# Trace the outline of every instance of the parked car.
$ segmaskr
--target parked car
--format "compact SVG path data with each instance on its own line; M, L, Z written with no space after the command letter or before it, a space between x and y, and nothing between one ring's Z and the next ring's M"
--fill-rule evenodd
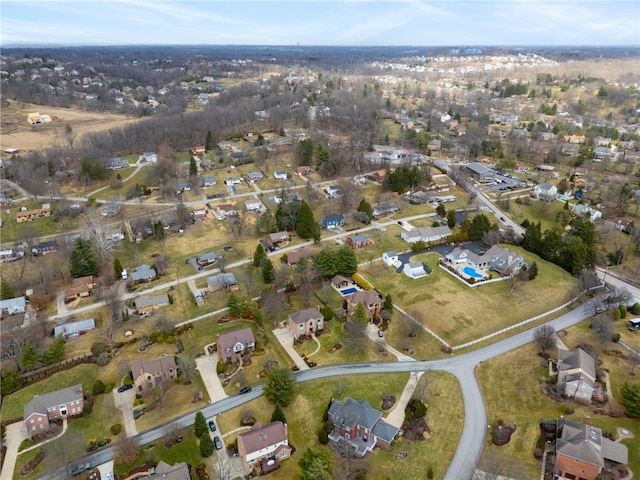
M72 468L71 473L74 477L90 469L90 464L88 463L83 463L85 464L80 464Z
M223 446L222 442L219 436L215 436L214 441L215 446L216 450L220 450L224 447Z
M215 432L216 430L216 426L213 420L210 420L208 423L209 428L211 432Z
M118 388L117 390L120 394L121 393L133 388L133 385L131 384L126 384L128 385L123 385Z
M378 330L378 335L381 339L383 336L383 332L382 330Z
M252 388L249 386L245 386L247 387L243 387L239 392L241 394L245 394L251 392Z

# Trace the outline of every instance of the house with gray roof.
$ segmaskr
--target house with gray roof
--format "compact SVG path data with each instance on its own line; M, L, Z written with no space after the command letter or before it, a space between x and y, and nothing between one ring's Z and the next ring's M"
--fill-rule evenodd
M570 479L593 480L600 478L600 474L605 466L605 462L611 462L624 465L628 464L628 447L620 442L615 442L604 437L601 429L587 424L575 422L562 418L557 423L557 436L555 449L554 474L557 479Z
M208 287L211 292L214 292L220 289L225 288L229 290L234 291L239 289L237 281L233 273L229 272L221 273L214 276L207 277L207 281Z
M552 201L556 199L557 192L557 188L555 185L548 183L540 183L534 187L533 192L533 196L538 199L548 201Z
M455 265L467 263L479 269L486 269L499 273L504 276L516 274L521 268L527 265L523 258L507 249L494 245L490 249L483 253L479 254L464 248L457 247L451 252L445 256L445 261Z
M84 404L84 398L81 383L74 386L36 396L24 406L24 411L23 420L29 437L45 432L49 427L50 421L63 418L82 415Z
M169 299L167 294L161 294L156 296L150 295L143 295L139 297L134 300L134 307L136 308L136 312L140 315L147 315L151 312L161 307L169 304Z
M172 382L177 376L177 367L173 355L167 355L154 359L147 359L140 357L132 364L131 369L132 377L134 381L136 392L139 393L150 390L160 385L164 382Z
M0 300L0 314L3 316L20 314L25 312L26 306L26 297L22 296L8 299Z
M247 328L234 330L218 335L216 339L216 343L218 359L222 362L233 361L239 360L244 354L255 351L256 344L252 329L248 327Z
M432 227L421 227L406 231L401 232L400 237L408 243L415 243L419 241L427 243L432 242L436 242L446 238L452 234L451 229L446 225L442 226Z
M171 465L161 460L158 464L148 476L138 477L143 480L147 480L162 478L162 480L191 480L188 463L181 462Z
M130 273L130 276L134 282L148 282L156 278L157 274L155 270L149 265L144 264L139 266L134 270Z
M472 162L467 164L465 168L467 173L475 180L480 183L490 183L494 181L495 177L494 171L488 167L478 162Z
M88 318L80 321L64 323L54 327L54 337L57 337L59 335L63 335L66 341L67 340L96 329L95 320L92 318Z
M318 308L310 308L289 314L287 321L287 325L295 340L296 339L302 336L315 334L319 330L324 330L324 317Z
M557 383L567 397L572 398L577 402L584 404L590 404L592 399L596 378L596 372L595 361L593 357L580 348L572 350L559 350L557 368L558 372Z
M358 401L348 398L343 402L333 399L329 407L328 416L334 427L333 432L329 435L329 439L334 442L345 441L355 449L356 454L362 457L376 446L390 448L393 441L399 430L398 428L383 421L381 412L373 408L366 400Z

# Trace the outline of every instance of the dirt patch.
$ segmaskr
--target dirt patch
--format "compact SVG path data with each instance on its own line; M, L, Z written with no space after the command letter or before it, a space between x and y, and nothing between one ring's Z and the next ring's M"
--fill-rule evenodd
M71 135L76 143L85 133L101 131L123 126L129 123L136 122L137 118L110 113L106 114L71 108L70 109L17 103L12 101L10 106L3 109L0 127L0 149L15 148L21 151L38 150L60 143L67 144ZM32 126L27 123L27 114L38 112L52 116L52 123ZM65 133L65 129L68 124L71 128L71 134Z
M499 420L491 426L492 441L493 444L499 446L509 443L511 436L516 430L516 425L509 423L504 423L503 420Z

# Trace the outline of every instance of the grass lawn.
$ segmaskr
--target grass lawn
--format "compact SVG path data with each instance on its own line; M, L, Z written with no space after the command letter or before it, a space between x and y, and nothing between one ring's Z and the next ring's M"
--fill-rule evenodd
M82 364L74 368L53 374L48 378L34 384L21 389L3 398L2 406L0 412L3 420L22 418L24 411L24 405L30 401L35 395L48 393L57 390L79 384L83 384L83 391L89 392L92 391L93 383L99 376L99 367L94 364Z
M26 476L22 476L20 472L23 467L32 460L40 453L40 449L35 449L28 452L24 453L18 455L15 466L13 474L13 480L26 480L38 478L39 476L43 474L44 468L43 463L46 461L41 462L30 474Z
M422 442L410 442L399 438L390 453L376 449L356 464L368 469L367 479L382 480L389 478L425 478L429 467L433 468L435 478L442 478L447 467L454 454L462 428L464 415L460 389L456 379L448 374L437 372L430 372L422 376L421 385L426 384L424 400L428 407L427 420L432 432L432 439ZM380 410L383 395L392 394L398 399L408 379L408 374L394 375L359 375L308 382L298 385L294 402L284 409L289 429L289 441L297 450L293 459L283 462L281 469L269 475L276 480L287 480L298 477L300 470L298 463L306 448L318 445L317 432L321 425L321 417L332 398L344 400L348 397L367 400L374 408ZM218 416L218 425L223 433L239 428L241 416L251 415L264 424L269 422L273 407L266 399L260 398L240 408ZM344 478L340 458L334 455L334 478ZM400 451L408 452L407 460L395 460L395 454ZM226 444L232 443L238 434L233 434L223 438ZM389 413L383 411L383 418ZM418 387L416 394L422 390Z
M0 217L2 220L2 244L13 242L23 239L34 239L37 243L41 237L49 235L58 234L77 228L78 224L78 220L74 218L63 216L57 223L54 219L55 215L55 210L61 205L56 201L52 201L46 197L42 197L37 201L31 200L14 205L9 214L5 213L7 209L3 209ZM51 203L52 216L40 218L25 222L17 223L14 219L20 208L25 207L29 210L37 209L41 208L43 203ZM60 239L58 245L60 248ZM26 255L30 255L29 251Z
M195 374L191 385L185 385L180 382L173 384L166 393L163 398L161 407L156 406L153 410L148 411L136 420L136 427L139 432L143 432L189 412L194 411L209 403L209 396L200 376ZM193 403L193 395L196 390L202 392L203 398L202 402Z
M636 419L607 417L593 414L593 407L585 407L576 405L571 402L554 402L540 391L539 380L548 378L548 370L545 363L536 353L538 349L534 344L530 344L484 363L478 370L478 376L483 392L487 408L488 419L491 424L499 419L515 424L517 428L509 443L501 447L494 446L488 437L479 468L506 475L520 473L523 478L536 478L540 471L540 463L532 456L539 434L539 421L545 418L558 419L560 415L565 415L568 408L574 409L575 413L566 417L574 421L581 422L584 416L591 416L591 424L609 432L615 432L616 427L622 426L634 433L636 438L622 442L629 448L629 459L631 468L636 472L640 466L640 420ZM617 365L612 361L613 357L601 356L604 362L602 366L610 369L610 377L613 384L614 396L620 384L619 379L628 378L628 368L621 363ZM568 335L562 339L568 347L572 348L581 341L589 339L583 323L568 330Z
M422 318L426 325L452 345L458 345L540 314L568 300L568 292L572 292L575 281L567 272L517 247L509 246L511 250L522 255L528 263L537 262L539 269L539 274L535 281L518 284L512 293L508 281L498 282L471 288L437 266L439 255L435 253L418 254L410 260L427 262L433 272L426 277L417 280L411 279L380 262L365 266L359 271L380 291L391 295L395 303L417 318Z
M400 233L404 230L399 226L395 224L384 227L384 231L375 229L370 231L364 232L374 243L372 246L364 249L356 249L355 251L359 263L369 262L382 257L383 252L394 251L401 252L410 248L409 244L400 238Z

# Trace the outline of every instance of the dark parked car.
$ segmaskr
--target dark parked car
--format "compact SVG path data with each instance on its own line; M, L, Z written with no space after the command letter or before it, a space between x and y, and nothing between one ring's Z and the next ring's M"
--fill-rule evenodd
M241 394L245 394L251 392L252 388L249 386L245 386L247 387L243 387L239 392Z
M210 432L215 432L216 430L216 426L213 420L210 420L208 423L209 429L212 431Z
M127 385L123 385L120 387L119 387L117 391L120 393L121 393L133 388L133 385L129 384Z
M224 447L223 446L222 442L219 436L217 436L215 437L214 438L215 449L220 450Z

